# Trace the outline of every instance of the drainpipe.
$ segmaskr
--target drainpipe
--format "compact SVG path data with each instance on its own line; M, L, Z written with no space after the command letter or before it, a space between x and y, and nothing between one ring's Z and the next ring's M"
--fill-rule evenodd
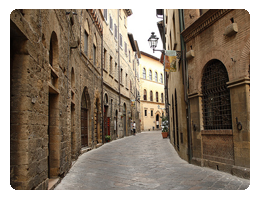
M102 142L104 145L105 141L104 124L104 109L103 94L103 55L104 57L103 52L104 52L103 49L103 32L101 35L101 105L102 113L101 111L102 115L101 117L102 127Z
M118 88L119 98L119 102L118 106L119 104L119 109L118 114L119 116L119 112L121 112L120 106L121 104L121 97L120 88L121 78L120 73L121 69L120 62L120 43L119 45L120 41L120 37L119 33L120 35L119 28L120 28L119 23L119 8L118 11ZM117 127L118 127L118 123L117 122ZM116 121L118 122L120 120ZM119 137L119 132L118 135ZM119 131L118 129L117 131Z
M190 105L188 97L188 86L189 88L188 81L188 66L186 60L186 45L182 36L183 35L180 35L181 39L181 43L182 57L183 72L184 88L185 102L187 106L186 112L187 122L187 131L188 147L188 151L189 163L191 163L192 155L192 145L191 130L190 123L191 125L190 110ZM180 30L181 33L185 28L184 19L184 14L183 9L179 9Z

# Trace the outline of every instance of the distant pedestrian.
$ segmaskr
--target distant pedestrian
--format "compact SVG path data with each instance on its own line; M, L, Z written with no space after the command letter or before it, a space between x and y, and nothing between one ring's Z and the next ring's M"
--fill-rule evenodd
M134 120L133 127L134 134L135 136L136 125Z
M133 121L131 119L131 134L132 136L133 128Z

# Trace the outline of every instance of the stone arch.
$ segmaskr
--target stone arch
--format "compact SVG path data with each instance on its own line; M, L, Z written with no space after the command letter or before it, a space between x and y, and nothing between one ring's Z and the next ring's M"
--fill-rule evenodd
M212 60L218 60L222 62L226 68L226 69L228 72L229 75L230 73L231 67L229 67L232 61L231 60L232 55L231 57L229 53L230 52L224 52L219 50L215 48L216 49L214 49L210 51L205 54L200 61L200 73L198 73L198 77L194 78L194 85L198 86L197 87L198 93L201 93L201 82L203 74L204 66L205 68L206 64Z

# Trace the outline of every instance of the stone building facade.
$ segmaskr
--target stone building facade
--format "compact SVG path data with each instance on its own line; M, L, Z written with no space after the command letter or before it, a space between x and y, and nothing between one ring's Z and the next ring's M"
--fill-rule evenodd
M16 189L49 189L67 173L71 166L81 153L100 146L104 143L104 104L103 100L106 96L103 79L104 55L104 21L103 10L99 9L75 10L50 10L14 10L10 16L10 81L11 85L10 96L10 112L11 116L10 127L10 185Z
M136 121L136 131L140 133L140 100L138 96L140 91L139 86L139 77L138 70L140 54L137 43L132 34L127 31L127 18L132 15L132 10L128 9L104 9L104 20L103 24L104 30L104 67L103 71L104 83L104 109L105 113L104 115L105 135L110 135L112 140L133 134L131 131L131 122Z
M168 84L168 102L176 107L169 108L169 114L171 125L171 141L182 158L194 164L210 167L214 169L224 171L245 178L249 178L250 170L250 16L247 10L239 9L226 9L208 10L190 9L176 10L164 10L166 33L166 49L174 50L178 50L182 52L182 56L178 63L177 72L169 73Z
M141 51L140 68L139 66L141 76L140 79L141 101L141 131L159 130L161 129L162 117L165 113L164 98L164 84L163 65L159 61L159 59L151 55Z

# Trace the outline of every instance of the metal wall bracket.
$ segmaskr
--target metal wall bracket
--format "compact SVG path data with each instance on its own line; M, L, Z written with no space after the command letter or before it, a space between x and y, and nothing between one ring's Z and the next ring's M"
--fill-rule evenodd
M242 126L241 122L238 122L238 118L236 116L236 120L237 128L239 131L242 130Z

